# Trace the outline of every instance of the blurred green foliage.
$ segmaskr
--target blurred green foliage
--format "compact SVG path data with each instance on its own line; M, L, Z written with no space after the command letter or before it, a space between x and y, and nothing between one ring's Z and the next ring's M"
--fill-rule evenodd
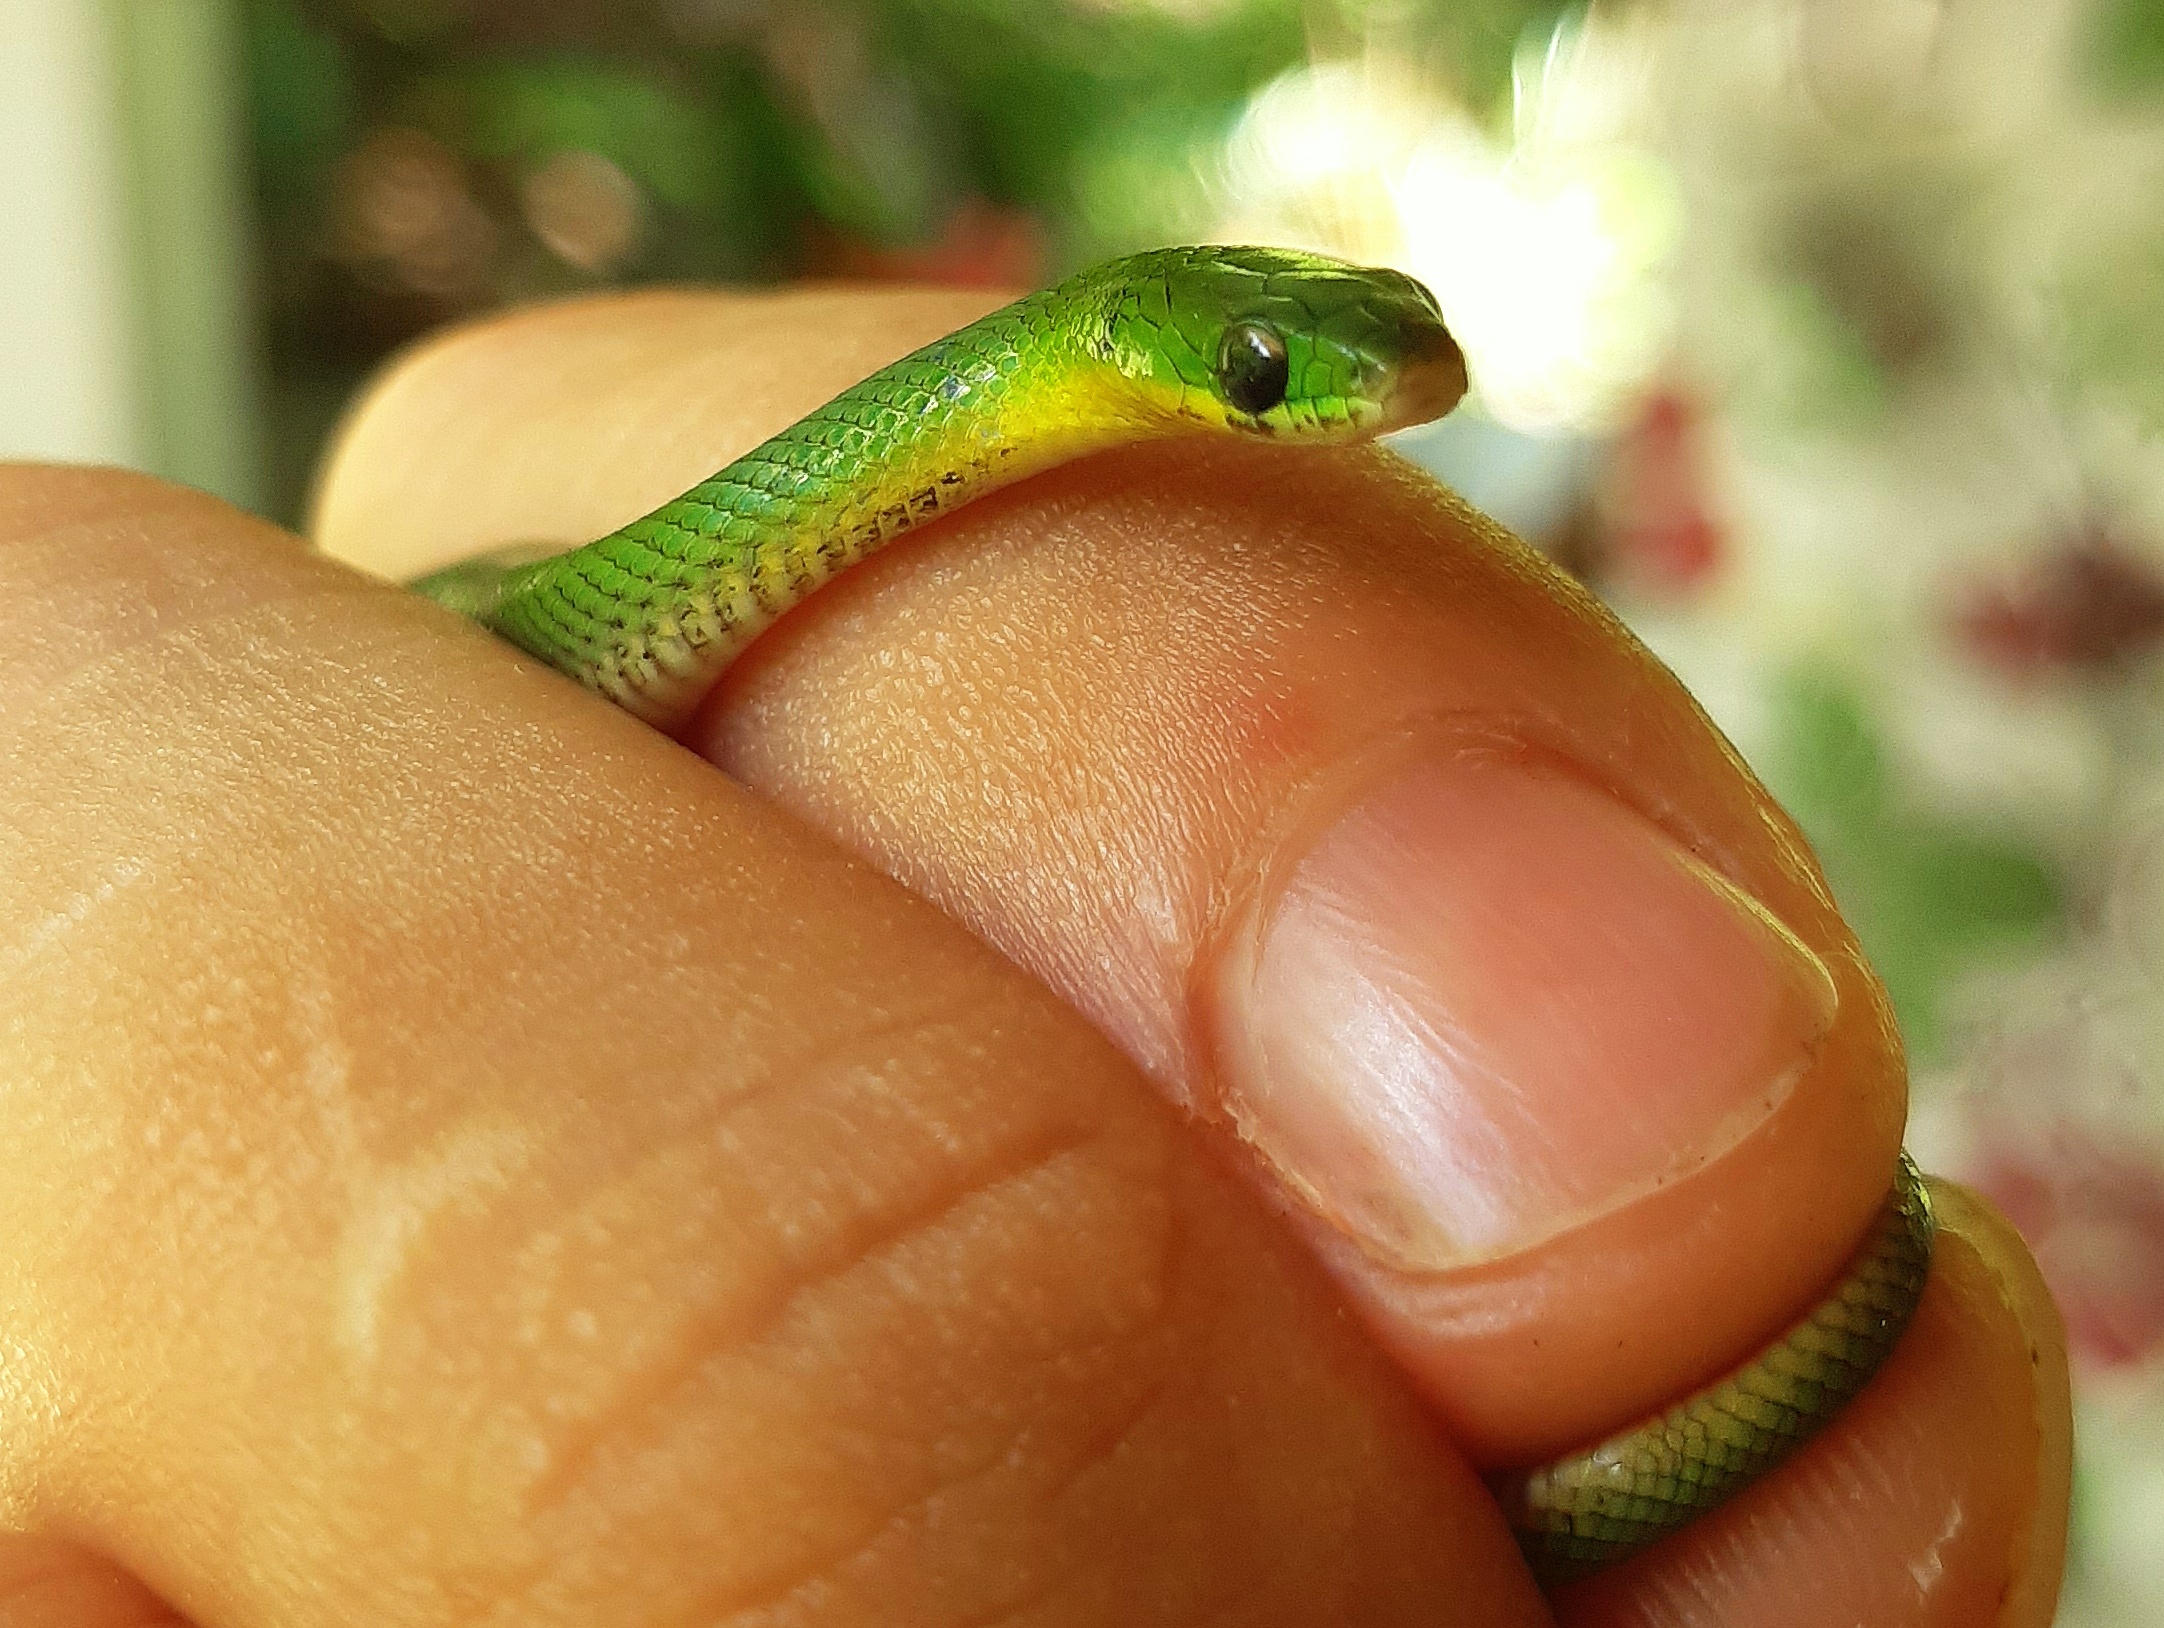
M763 280L811 272L1045 277L1098 256L1210 230L1218 151L1257 90L1299 64L1380 52L1491 118L1508 113L1516 53L1576 8L1565 0L244 0L271 345L277 512L294 519L317 448L356 383L391 348L439 322L507 300L604 284L669 279ZM1829 669L1805 668L1778 685L1771 776L1812 839L1920 1054L1944 1045L1948 994L1973 970L2044 943L2063 921L2062 886L2048 863L2016 840L1922 812L1905 801L1862 691ZM1778 409L1787 428L1868 430L1898 406L1906 379L1931 373L1960 351L1992 176L1888 169L1887 155L1866 144L1767 251L1784 322ZM2067 291L2074 348L2164 422L2147 312L2157 282L2158 243L2133 234ZM619 256L569 254L535 218L532 178L567 152L604 161L636 197L638 231ZM2123 91L2164 90L2164 0L2104 0L2097 25L2099 73ZM430 206L462 231L472 265L452 265L421 240ZM390 152L392 189L369 192L370 143L389 132L422 144ZM428 274L399 278L402 242ZM371 239L367 210L388 214Z
M2164 0L2105 0L2097 12L2095 61L2105 89L2122 93L2149 94L2164 92Z
M1836 898L1887 987L1911 1050L1923 1061L1942 1056L1947 1042L1948 998L1968 974L2031 954L2054 937L2066 913L2062 882L2045 859L1999 828L1984 829L1920 810L1905 799L1863 689L1829 667L1805 666L1790 670L1775 687L1773 740L1765 763L1771 787L1811 839Z
M249 50L250 113L258 183L274 227L280 227L326 193L334 163L356 127L358 112L354 78L343 42L286 0L247 0L244 12Z
M1482 109L1506 105L1513 50L1529 28L1546 29L1568 8L1559 0L244 0L273 394L274 509L292 519L317 445L355 382L395 345L445 320L508 300L602 284L672 279L768 280L807 272L901 272L1012 281L1209 229L1212 155L1254 91L1294 65L1382 45ZM638 229L624 254L580 256L536 222L531 180L553 157L593 154L629 183Z
M1559 0L830 0L643 0L618 6L502 0L247 0L258 155L273 234L306 233L338 159L367 127L458 100L463 151L476 160L510 160L568 144L602 152L654 187L680 220L701 222L722 269L788 270L788 225L811 219L886 243L924 241L965 197L1036 212L1069 259L1097 252L1084 182L1115 150L1137 156L1176 206L1198 137L1220 134L1255 89L1295 64L1386 40L1394 56L1431 72L1476 106L1493 107L1508 91L1512 53L1528 28L1548 28L1568 7Z
M2066 268L2058 288L2063 337L2076 376L2134 412L2150 434L2164 433L2164 326L2157 321L2158 292L2164 291L2164 220L2142 217L2128 223L2096 225L2081 237L2082 254Z

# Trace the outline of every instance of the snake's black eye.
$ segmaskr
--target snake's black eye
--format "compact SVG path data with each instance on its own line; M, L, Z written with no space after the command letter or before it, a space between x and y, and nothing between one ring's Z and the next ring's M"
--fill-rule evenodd
M1225 400L1239 412L1258 417L1283 402L1290 376L1286 346L1278 333L1265 324L1244 321L1226 329L1218 363L1218 381Z

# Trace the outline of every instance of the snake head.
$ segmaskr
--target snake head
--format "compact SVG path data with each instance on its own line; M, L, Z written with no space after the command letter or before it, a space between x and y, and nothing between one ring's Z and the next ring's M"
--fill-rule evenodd
M1084 274L1070 290L1095 314L1092 333L1096 355L1116 369L1139 415L1170 416L1237 433L1326 441L1358 438L1425 421L1450 410L1467 389L1464 359L1432 296L1420 282L1394 270L1362 267L1304 252L1258 246L1161 250L1129 257Z

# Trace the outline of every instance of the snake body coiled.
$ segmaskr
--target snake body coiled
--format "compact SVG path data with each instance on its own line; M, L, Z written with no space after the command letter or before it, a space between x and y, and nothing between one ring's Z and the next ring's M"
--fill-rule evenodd
M1899 1341L1920 1301L1931 1258L1933 1220L1929 1196L1917 1167L1903 1154L1894 1186L1868 1233L1829 1294L1771 1344L1737 1370L1608 1442L1527 1472L1502 1478L1494 1488L1537 1575L1550 1584L1569 1580L1631 1555L1732 1497L1787 1459L1861 1390Z
M728 663L767 625L843 570L917 525L1007 483L1102 448L1153 438L1213 432L1304 443L1359 440L1446 413L1466 390L1465 362L1428 290L1404 275L1274 248L1175 248L1108 262L1012 304L880 370L659 509L592 543L536 561L470 561L414 585L667 732L683 729ZM1928 1198L1905 1158L1884 1212L1825 1301L1724 1380L1605 1443L1497 1483L1497 1492L1537 1573L1556 1582L1632 1553L1733 1495L1783 1459L1859 1391L1898 1339L1921 1295L1932 1247Z

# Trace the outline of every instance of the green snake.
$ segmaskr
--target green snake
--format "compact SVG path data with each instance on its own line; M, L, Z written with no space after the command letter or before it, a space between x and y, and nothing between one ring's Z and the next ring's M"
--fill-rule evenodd
M997 487L1096 450L1147 439L1213 432L1303 444L1361 440L1446 413L1466 391L1465 364L1430 292L1406 275L1275 248L1171 248L1112 261L1025 297L885 367L669 503L601 539L547 558L475 560L421 580L418 591L469 616L666 732L684 729L724 668L761 630L835 575L909 529ZM1928 1199L1905 1157L1879 1219L1823 1302L1728 1377L1601 1445L1493 1483L1529 1558L1545 1581L1561 1581L1634 1552L1729 1497L1773 1467L1859 1390L1900 1336L1920 1296L1932 1246Z

